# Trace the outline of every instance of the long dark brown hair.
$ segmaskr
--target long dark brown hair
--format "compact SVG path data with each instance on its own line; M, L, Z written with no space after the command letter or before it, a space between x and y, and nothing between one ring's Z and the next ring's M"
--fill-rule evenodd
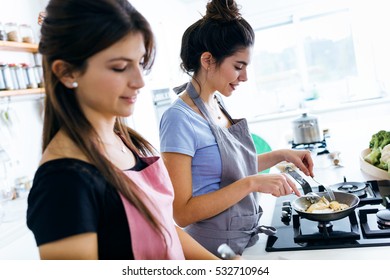
M139 33L143 35L146 52L144 59L144 71L150 70L154 60L155 52L155 44L154 37L148 22L127 0L51 0L47 6L41 28L41 36L39 44L39 51L42 55L46 96L43 130L43 141L42 148L45 149L58 131L62 129L81 150L92 164L99 170L107 181L122 194L139 210L155 229L161 232L164 227L155 218L141 200L139 189L124 173L112 164L99 150L95 141L90 139L98 139L98 135L82 111L73 91L62 84L52 70L52 63L58 59L65 61L69 66L68 72L77 71L84 74L87 69L87 59L99 52L109 47L130 33ZM124 119L118 117L115 124L114 130L121 134L131 149L141 155L145 156L157 154L155 150L150 143L135 131L126 126Z
M215 60L217 67L228 57L232 55L239 50L254 45L255 36L252 28L248 22L240 15L239 8L234 0L212 0L207 3L206 8L206 14L200 19L187 28L182 37L180 56L182 61L180 65L182 70L191 76L199 71L201 67L200 62L200 56L205 52L210 52Z

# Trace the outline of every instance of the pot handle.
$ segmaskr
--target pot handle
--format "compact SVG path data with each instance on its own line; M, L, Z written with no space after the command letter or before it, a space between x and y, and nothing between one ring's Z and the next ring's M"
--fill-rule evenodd
M289 166L288 165L285 169L285 171L295 179L301 186L305 195L313 191L309 183L297 172Z

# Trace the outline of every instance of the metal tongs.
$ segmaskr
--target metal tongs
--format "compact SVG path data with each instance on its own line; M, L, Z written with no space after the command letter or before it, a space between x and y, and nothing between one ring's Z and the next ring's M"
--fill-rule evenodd
M317 203L320 197L317 194L313 192L311 187L309 183L296 171L292 168L292 167L288 166L284 170L290 175L300 184L302 188L306 198L312 203ZM321 186L327 191L331 201L332 201L336 200L333 192L330 187L325 186L317 181L312 177L313 181L317 183L320 187Z
M285 171L287 173L292 177L300 184L305 195L312 192L312 189L309 183L296 171L290 166L286 166Z
M312 178L318 185L323 187L327 192L329 196L331 201L335 201L336 199L332 189L329 187L322 184L317 181L312 177Z
M321 197L318 194L313 192L310 192L306 194L305 197L308 201L310 201L311 204L317 203L320 199L321 201Z

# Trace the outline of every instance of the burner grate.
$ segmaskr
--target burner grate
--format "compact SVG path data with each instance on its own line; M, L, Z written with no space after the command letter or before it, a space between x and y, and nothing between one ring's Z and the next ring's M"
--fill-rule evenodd
M327 148L327 144L325 139L322 140L322 141L310 143L299 143L299 144L292 142L292 149L300 149L313 151L315 150L317 151L317 155L328 154L329 152Z
M360 209L359 212L359 218L362 229L362 234L367 238L386 238L390 237L390 229L383 229L379 228L376 217L376 213L380 210L376 209Z
M350 231L337 230L337 226L334 231L332 222L329 224L318 223L318 231L306 234L302 232L301 220L302 218L298 215L293 215L294 240L294 241L298 243L318 241L348 240L356 240L360 239L358 224L355 212L353 212L345 219L349 219L350 227Z

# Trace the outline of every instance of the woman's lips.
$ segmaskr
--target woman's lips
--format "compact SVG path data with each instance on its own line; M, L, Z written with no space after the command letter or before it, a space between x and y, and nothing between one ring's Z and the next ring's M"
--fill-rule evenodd
M137 98L136 96L133 96L129 97L119 97L130 104L132 104L136 103Z

